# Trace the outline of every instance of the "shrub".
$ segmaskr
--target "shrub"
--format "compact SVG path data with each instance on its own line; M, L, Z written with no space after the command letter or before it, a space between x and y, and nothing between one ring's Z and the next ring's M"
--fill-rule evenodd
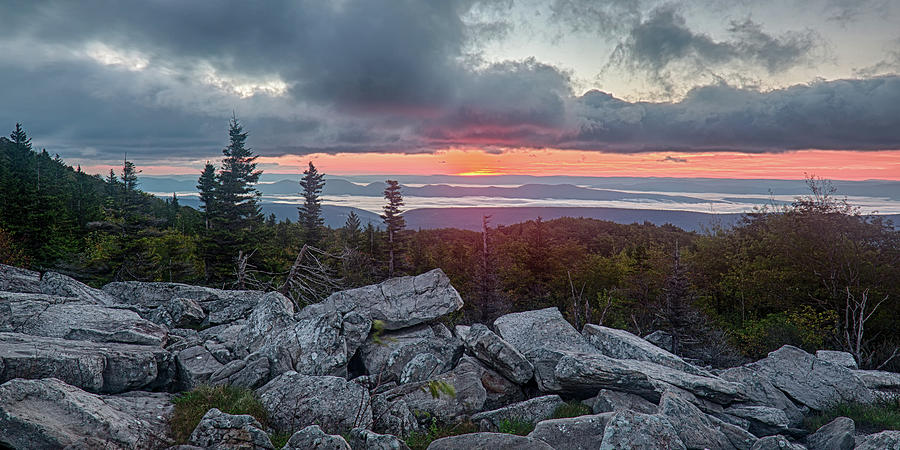
M293 433L289 432L274 432L269 435L270 441L273 445L275 449L280 449L284 447L287 443Z
M437 420L432 417L432 422L427 430L414 432L410 433L405 440L411 450L424 450L435 440L446 437L478 432L478 427L470 421L466 421L451 425L438 425Z
M557 407L552 417L553 419L568 418L591 414L592 414L591 408L581 402L573 400L565 403Z
M185 443L204 415L212 408L217 408L225 413L234 415L247 414L253 416L263 425L264 429L268 427L267 412L254 393L248 389L229 386L204 386L198 387L191 391L183 393L173 399L174 411L170 421L172 433L177 443Z
M535 427L535 424L531 422L518 419L504 419L498 425L498 432L523 436L527 435L533 431Z
M747 356L757 359L765 357L768 353L779 348L784 345L792 345L811 352L825 347L832 330L836 321L836 313L832 311L817 312L811 307L806 305L793 311L770 314L759 320L746 321L743 327L737 331L736 340Z
M814 431L838 417L848 417L854 421L858 432L870 434L886 430L900 430L900 400L895 399L891 401L884 401L873 404L851 403L839 403L823 411L809 416L804 419L804 423L807 429Z

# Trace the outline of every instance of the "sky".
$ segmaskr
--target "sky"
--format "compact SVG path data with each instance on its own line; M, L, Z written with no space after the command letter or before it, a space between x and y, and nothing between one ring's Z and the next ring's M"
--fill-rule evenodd
M196 1L145 1L141 2L8 0L0 3L0 103L0 124L23 123L36 145L94 172L104 172L127 156L149 175L198 173L207 160L217 160L226 144L228 120L234 113L244 126L262 169L270 173L299 173L310 160L328 174L499 174L756 178L802 178L806 172L834 179L900 179L900 14L899 0L478 0Z

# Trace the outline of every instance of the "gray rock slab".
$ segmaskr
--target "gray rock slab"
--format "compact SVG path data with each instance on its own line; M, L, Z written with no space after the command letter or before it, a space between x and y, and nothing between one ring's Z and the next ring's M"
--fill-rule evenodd
M217 409L212 407L202 418L190 436L189 443L198 447L231 450L245 449L250 450L274 450L274 446L258 421L250 415L233 415L224 413Z
M39 272L29 270L8 265L0 264L0 291L20 293L41 293L40 284L40 278L41 276Z
M485 411L472 415L471 421L479 425L480 431L497 431L499 424L506 420L516 420L533 423L548 419L552 417L557 408L565 403L558 395L546 395L515 403L490 411Z
M596 449L603 438L606 425L613 414L586 415L570 418L544 420L537 423L533 431L528 436L542 441L557 449L562 448L574 450L591 450Z
M602 440L597 448L603 450L631 449L636 450L686 450L686 446L681 440L672 424L664 417L638 413L631 411L620 411L613 414L606 424Z
M501 433L485 432L480 432L448 437L435 440L427 447L427 450L457 450L461 449L472 450L553 450L553 447L542 441L528 437Z
M686 362L682 358L654 345L647 341L624 330L589 324L584 326L582 333L586 340L603 354L610 357L620 359L630 359L651 362L677 370L695 375L712 376L709 372Z
M285 431L300 428L312 424L318 424L326 433L339 433L356 427L371 428L373 423L369 392L364 387L340 377L304 375L296 372L287 372L275 378L257 390L261 402L269 413L271 425L278 430Z
M351 447L343 437L339 435L330 435L326 433L317 425L310 425L294 433L289 439L285 446L281 450L351 450Z
M806 438L807 447L811 450L852 450L855 446L855 438L856 428L853 420L846 417L839 417L821 427L817 431Z
M463 340L467 349L473 353L476 357L487 365L514 382L521 384L528 382L533 376L534 369L532 365L521 352L482 324L473 324L464 334L465 336Z

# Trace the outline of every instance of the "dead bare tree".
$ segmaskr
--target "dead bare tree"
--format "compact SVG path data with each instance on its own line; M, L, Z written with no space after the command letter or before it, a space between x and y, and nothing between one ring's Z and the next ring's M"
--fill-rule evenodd
M854 356L859 364L866 367L872 367L874 354L869 349L869 344L877 338L877 334L867 339L865 335L865 326L879 308L890 296L886 295L872 307L869 300L869 288L864 289L858 298L851 292L850 287L845 287L846 301L844 312L843 337L845 349ZM877 367L879 369L898 356L899 349L894 349L893 353Z
M320 302L332 293L344 288L343 280L334 274L334 270L324 263L326 258L343 260L345 255L334 255L309 245L303 245L289 271L279 273L262 271L258 270L252 265L247 262L252 254L246 255L240 252L237 259L236 280L235 285L242 289L248 288L266 291L276 291L291 299L294 303L300 306Z

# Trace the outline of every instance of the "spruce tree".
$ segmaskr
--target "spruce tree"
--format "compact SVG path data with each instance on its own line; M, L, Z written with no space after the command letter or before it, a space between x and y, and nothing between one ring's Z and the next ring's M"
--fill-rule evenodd
M216 212L216 194L218 190L218 181L216 177L216 171L214 166L208 160L199 178L197 187L199 191L200 204L200 208L204 213L205 228L210 230L211 224L211 220Z
M381 216L386 226L388 250L388 268L389 276L393 277L396 265L395 258L398 247L398 233L405 228L405 220L402 215L403 211L399 208L404 205L398 181L394 180L386 180L387 187L384 191L384 197L388 203L383 208L383 213Z
M344 224L343 229L344 238L348 245L356 249L359 245L361 227L361 223L359 217L355 212L351 210Z
M27 134L21 124L17 122L15 126L15 130L10 134L10 139L16 146L28 151L32 150L31 138L28 137Z
M224 159L218 177L217 204L218 210L216 215L218 221L225 230L234 233L250 230L262 221L259 204L259 193L254 186L258 181L262 172L256 170L256 157L245 143L248 135L234 116L229 125L230 144L223 149Z
M303 176L299 182L305 202L298 208L299 212L299 222L304 229L307 243L313 245L317 244L321 236L321 228L324 224L324 220L321 216L321 200L320 195L324 186L324 174L320 174L310 160L308 169L303 172Z

